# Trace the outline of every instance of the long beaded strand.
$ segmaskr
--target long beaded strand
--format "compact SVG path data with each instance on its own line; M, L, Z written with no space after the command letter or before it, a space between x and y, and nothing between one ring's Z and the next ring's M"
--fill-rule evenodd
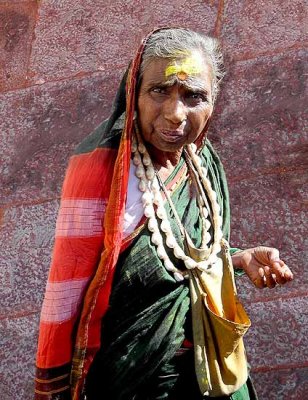
M142 141L141 136L137 132L138 140L138 144L135 138L132 145L133 159L133 163L137 166L135 174L140 179L139 188L142 193L142 200L144 211L144 215L149 219L148 224L148 228L152 232L151 241L157 248L158 257L162 260L166 269L174 274L175 279L179 281L183 280L186 273L177 269L171 261L164 247L163 239L160 230L164 232L166 237L166 246L173 250L175 257L183 261L187 269L197 268L203 270L216 261L218 252L221 250L220 241L222 237L221 222L221 218L219 215L219 206L216 200L216 193L212 190L210 182L204 175L204 169L201 170L201 160L195 153L194 145L187 145L188 153L192 161L194 166L193 170L197 171L198 177L194 176L200 185L200 174L201 176L201 182L207 193L210 201L213 215L214 240L210 249L210 253L207 259L197 262L186 254L177 242L172 232L160 191L159 183L150 157L145 146ZM205 242L209 241L207 229L211 226L206 218L208 211L203 203L201 216L204 230L203 237L207 236ZM205 196L203 192L199 199L199 206ZM166 195L168 202L173 205L170 196ZM181 231L184 229L180 221L180 227ZM174 214L177 215L174 207ZM162 221L159 224L158 220Z

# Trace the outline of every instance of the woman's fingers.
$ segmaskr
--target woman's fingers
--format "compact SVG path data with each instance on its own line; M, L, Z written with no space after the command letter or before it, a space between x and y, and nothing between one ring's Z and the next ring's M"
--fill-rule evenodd
M264 246L259 246L254 249L254 255L256 259L260 264L265 266L270 264L275 261L279 260L279 250L275 248L272 248Z
M259 288L263 288L266 287L270 288L274 288L277 284L282 285L289 281L293 279L293 275L288 267L284 262L280 260L279 262L275 262L270 266L265 266L259 268L257 277L253 281L254 285Z
M265 283L268 288L273 288L275 287L277 282L276 282L275 278L276 278L275 274L272 274L271 268L269 266L265 266L264 268L265 278Z
M281 260L280 260L272 263L272 269L276 276L276 279L279 284L283 284L287 282L287 281L291 281L293 278L293 274L287 265Z
M266 286L265 281L265 273L263 268L259 268L257 277L253 280L254 285L260 289L265 287Z
M271 288L275 287L277 284L282 285L289 281L293 280L293 274L287 265L280 258L279 251L275 248L271 248L263 246L260 246L255 249L255 257L258 262L264 265L262 268L264 271L264 286ZM258 279L258 287L262 287L260 282Z
M272 270L276 277L276 279L277 283L281 285L285 283L287 281L284 275L284 265L283 261L281 264L279 261L276 261L272 263ZM283 266L282 264L283 262Z

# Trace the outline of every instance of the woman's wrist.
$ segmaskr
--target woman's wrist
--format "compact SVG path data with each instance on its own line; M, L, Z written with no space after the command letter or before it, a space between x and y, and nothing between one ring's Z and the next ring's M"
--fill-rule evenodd
M243 250L236 248L231 248L230 251L230 253L232 261L233 267L237 269L241 269L242 271L243 267L242 260L242 256Z

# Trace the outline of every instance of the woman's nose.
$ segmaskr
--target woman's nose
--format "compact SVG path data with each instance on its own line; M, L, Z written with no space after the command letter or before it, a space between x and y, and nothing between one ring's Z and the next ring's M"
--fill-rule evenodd
M182 100L180 96L176 95L177 96L170 96L166 101L166 103L164 109L164 118L176 125L178 125L182 123L187 117L187 112L186 107Z

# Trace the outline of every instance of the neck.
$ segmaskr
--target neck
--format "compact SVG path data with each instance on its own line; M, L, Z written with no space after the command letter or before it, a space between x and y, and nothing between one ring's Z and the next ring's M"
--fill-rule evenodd
M175 166L177 166L180 160L182 153L183 149L182 148L173 152L167 152L161 151L152 146L148 144L147 143L147 147L150 155L153 162L157 168L158 169L162 168L161 167L173 170Z

